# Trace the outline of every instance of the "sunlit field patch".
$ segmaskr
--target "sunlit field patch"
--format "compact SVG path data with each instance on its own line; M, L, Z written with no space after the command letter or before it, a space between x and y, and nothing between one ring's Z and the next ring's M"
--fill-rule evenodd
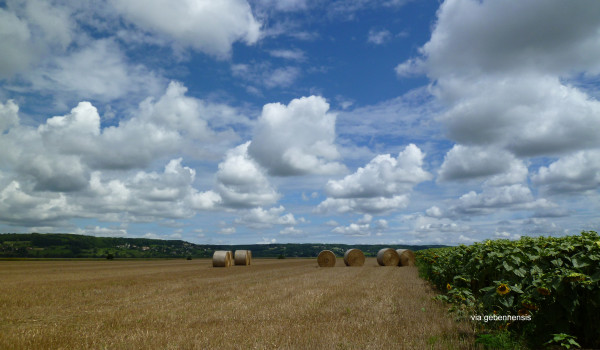
M444 305L431 299L435 295L413 267L378 267L375 258L367 258L363 268L346 267L342 259L338 259L334 268L319 268L316 259L253 259L251 266L233 266L229 268L213 268L210 259L134 261L0 261L0 349L102 349L204 349L208 348L277 349L362 349L473 348L474 334L467 322L457 323L448 317Z

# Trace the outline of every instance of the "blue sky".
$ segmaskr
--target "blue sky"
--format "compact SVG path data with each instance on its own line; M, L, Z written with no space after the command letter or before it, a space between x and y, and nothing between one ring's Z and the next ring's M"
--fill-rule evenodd
M100 236L147 237L217 244L314 242L414 244L463 244L490 238L516 239L524 235L563 235L598 229L600 202L600 88L600 2L541 1L515 2L458 0L436 1L380 0L335 1L307 0L201 0L7 1L0 2L0 232L67 232Z

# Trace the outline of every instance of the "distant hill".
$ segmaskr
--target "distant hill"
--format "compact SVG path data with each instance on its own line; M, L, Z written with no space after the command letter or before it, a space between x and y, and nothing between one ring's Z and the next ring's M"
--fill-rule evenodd
M358 245L314 243L302 244L289 243L285 244L212 245L195 244L179 240L164 240L137 238L100 237L62 233L48 234L33 233L29 234L22 234L9 233L0 235L0 257L5 258L17 257L32 258L106 258L109 254L117 258L210 258L215 250L230 250L247 249L252 251L253 257L316 257L320 251L326 249L331 250L338 256L342 256L348 248L357 248L362 250L366 256L375 256L380 249L386 247L409 249L414 251L423 249L443 247L443 245L421 245L417 246L401 245Z

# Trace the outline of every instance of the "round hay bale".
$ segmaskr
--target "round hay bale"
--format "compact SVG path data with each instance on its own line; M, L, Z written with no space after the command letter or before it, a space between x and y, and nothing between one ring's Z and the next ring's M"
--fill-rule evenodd
M227 251L228 255L228 267L229 267L233 265L234 265L234 256L232 251Z
M397 251L391 248L384 248L380 250L379 251L377 255L377 261L380 266L397 266L400 260L400 256L398 255Z
M353 248L346 251L344 255L344 262L346 266L363 266L365 261L365 257L362 251L358 249Z
M321 267L334 267L336 263L336 259L335 255L332 251L328 250L324 250L319 253L319 254L317 258L318 265Z
M400 259L399 266L415 266L416 264L416 258L414 252L408 249L398 249L396 250L399 255Z
M251 265L252 259L252 254L251 250L247 250L248 258L248 265Z
M234 259L235 265L242 265L246 266L250 264L250 254L248 250L236 250L234 254Z
M213 267L228 267L231 265L230 254L232 254L228 251L215 251L213 255Z

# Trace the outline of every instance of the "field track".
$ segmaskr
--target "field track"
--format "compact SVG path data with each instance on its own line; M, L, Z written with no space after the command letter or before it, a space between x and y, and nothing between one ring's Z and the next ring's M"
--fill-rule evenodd
M0 261L0 349L312 349L467 349L473 347L473 333L468 325L456 323L448 316L445 306L431 300L433 293L424 281L418 278L416 267L378 267L375 258L367 258L364 267L345 267L342 259L338 259L335 268L318 268L316 259L253 259L251 266L235 266L228 268L213 268L210 260L92 261Z

